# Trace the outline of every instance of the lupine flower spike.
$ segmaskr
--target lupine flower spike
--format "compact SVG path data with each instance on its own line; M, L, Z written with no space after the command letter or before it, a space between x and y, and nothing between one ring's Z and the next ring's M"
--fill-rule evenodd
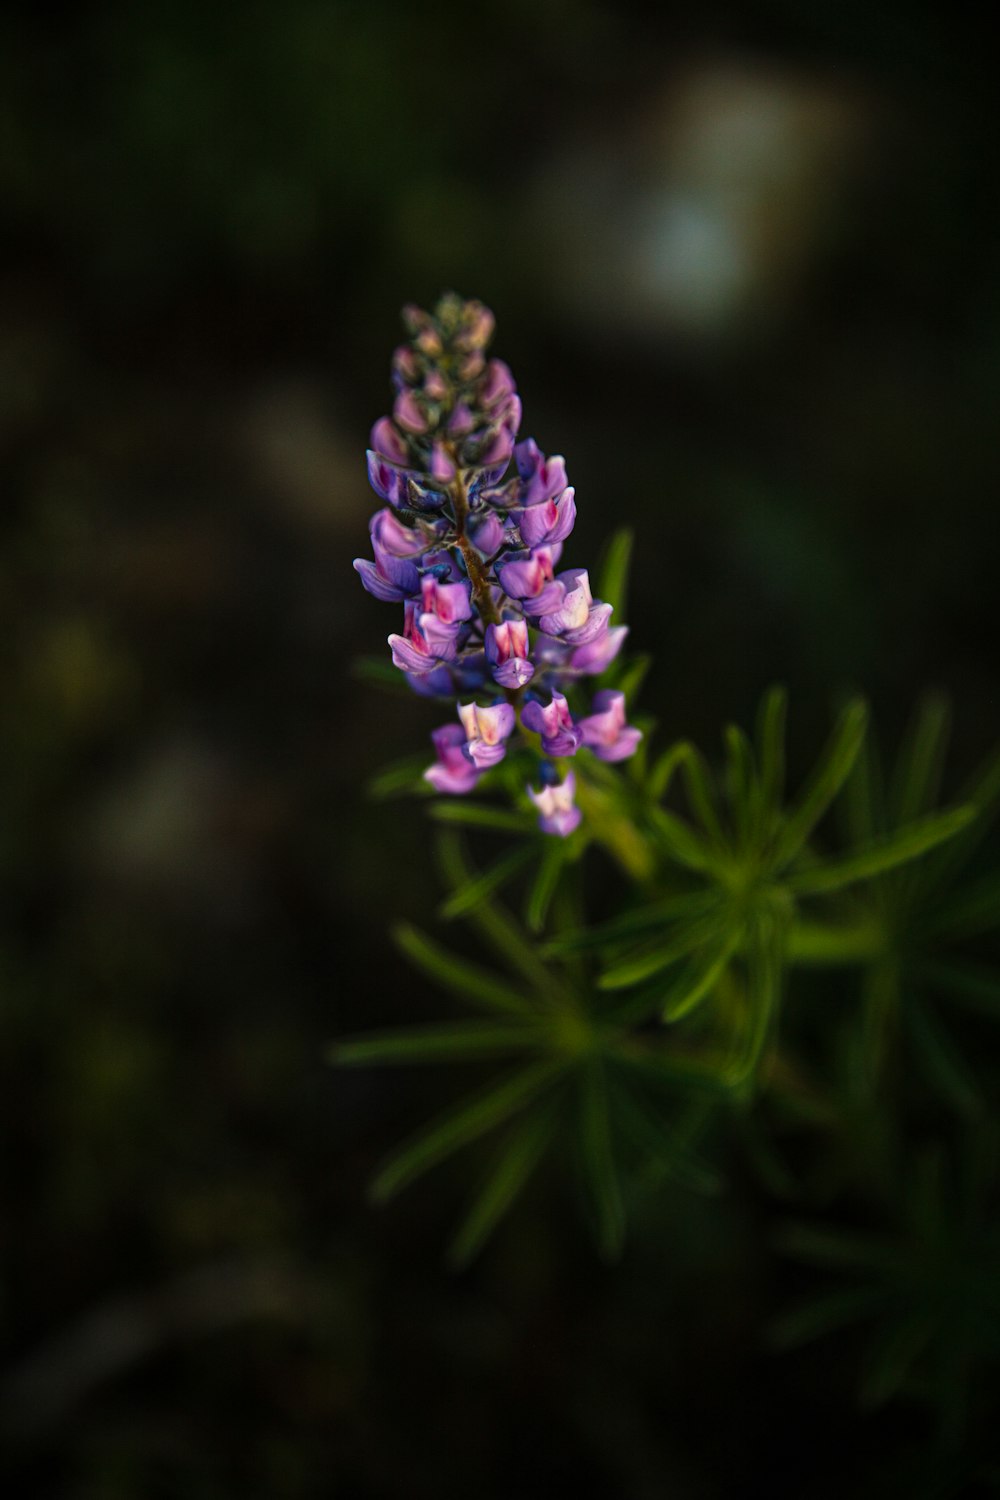
M567 837L580 823L573 772L562 776L545 757L568 758L584 746L605 761L618 761L634 753L642 733L626 723L624 696L609 689L595 694L591 713L575 718L569 695L579 690L579 679L603 673L623 646L627 627L608 627L613 607L593 598L586 568L557 569L576 519L576 498L562 456L546 457L532 438L517 442L522 407L508 365L486 356L495 321L483 304L446 294L431 314L411 306L403 312L409 339L393 356L394 405L372 428L368 465L370 483L387 506L376 513L370 526L374 558L354 561L364 587L378 600L403 604L403 630L388 637L394 663L418 693L456 702L459 720L433 732L436 760L424 776L440 794L468 793L513 747L538 755L541 791L526 787L543 831Z

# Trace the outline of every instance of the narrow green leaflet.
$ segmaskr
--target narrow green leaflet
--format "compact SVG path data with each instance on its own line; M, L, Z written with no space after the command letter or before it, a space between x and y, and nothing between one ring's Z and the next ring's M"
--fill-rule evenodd
M505 1140L493 1165L450 1247L449 1258L455 1267L464 1267L477 1255L510 1208L534 1170L551 1138L554 1121L553 1111L536 1106L527 1117Z
M768 1333L768 1343L776 1350L791 1349L870 1317L880 1311L887 1299L887 1294L881 1286L866 1286L827 1293L801 1302L778 1317L772 1324Z
M581 1095L580 1106L580 1152L585 1178L595 1213L598 1242L602 1254L613 1259L620 1253L624 1241L625 1217L619 1180L613 1152L608 1104L607 1083L601 1058L594 1057L580 1075Z
M537 861L537 870L529 888L525 909L525 919L530 931L537 934L543 930L552 899L556 891L560 877L565 866L565 846L562 840L550 839L541 859ZM533 848L530 855L535 858Z
M699 916L718 904L719 898L714 889L680 894L633 910L606 922L554 936L544 945L543 952L547 954L558 954L568 951L592 948L605 948L620 940L660 931L671 922L686 917Z
M662 1015L665 1022L676 1022L689 1013L704 999L711 994L741 943L743 937L742 928L737 928L726 940L718 952L689 966L682 978L668 993L663 1004Z
M744 731L735 725L728 725L725 732L727 755L727 782L735 832L741 844L746 845L759 826L761 819L760 791L754 761L753 749Z
M597 597L612 605L616 616L620 621L626 609L628 578L634 539L633 531L624 527L616 532L609 542L597 574L598 580Z
M627 987L653 976L701 946L720 938L725 926L724 915L711 911L706 917L685 923L678 923L668 930L670 935L651 946L643 946L640 950L613 964L600 975L597 986L604 990L613 990Z
M403 793L411 793L421 789L421 779L422 773L427 764L427 757L425 753L419 757L411 757L386 768L374 776L368 783L369 796L377 800L384 800Z
M497 980L493 975L442 947L409 924L400 924L392 930L395 942L417 967L470 1003L484 1005L488 1008L522 1016L532 1012L522 993Z
M549 1084L564 1065L560 1060L545 1060L530 1065L505 1078L501 1083L478 1091L417 1135L389 1160L377 1175L371 1187L371 1197L378 1202L385 1202L403 1187L454 1152L500 1125Z
M853 1232L800 1223L791 1223L783 1226L774 1237L775 1249L788 1257L827 1270L851 1269L895 1274L905 1268L905 1251L881 1236Z
M876 1336L865 1360L868 1367L861 1384L860 1393L862 1404L869 1407L879 1407L899 1392L917 1359L931 1340L935 1327L935 1318L924 1311L915 1311L900 1318Z
M788 887L798 895L810 895L842 888L907 863L956 835L976 816L974 807L964 806L924 818L864 849L840 859L831 860L814 868L790 874L787 878Z
M529 844L514 849L477 877L459 886L440 906L440 915L445 919L450 920L472 911L515 874L537 858L535 847Z
M772 686L762 700L758 716L757 731L757 743L760 772L760 793L762 806L765 816L773 816L780 807L784 793L785 767L785 725L787 709L787 695L783 687Z
M498 899L477 904L465 915L486 939L506 967L528 982L542 1000L547 1002L563 988L561 980L542 961L534 943ZM454 892L461 892L478 878L478 873L467 859L461 838L453 830L441 835L437 845L437 852L444 877Z
M890 784L887 799L890 819L895 824L906 824L930 809L938 795L947 745L950 713L947 701L939 695L930 695L919 705L913 727L904 740Z
M405 1064L451 1061L460 1062L480 1056L515 1052L540 1041L538 1028L470 1021L406 1028L346 1038L334 1045L329 1054L330 1061L340 1065Z
M848 777L862 745L867 725L867 707L862 701L856 700L847 706L841 715L821 759L779 834L773 857L774 868L779 868L790 862L803 846Z
M510 811L487 804L453 800L434 802L429 808L430 816L440 822L525 834L534 829L529 815Z

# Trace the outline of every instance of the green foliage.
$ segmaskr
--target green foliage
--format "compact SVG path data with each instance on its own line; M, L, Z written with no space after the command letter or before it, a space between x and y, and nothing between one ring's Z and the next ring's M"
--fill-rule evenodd
M1000 924L1000 875L979 865L984 834L1000 800L1000 756L989 759L953 805L940 805L949 715L938 698L922 703L893 767L882 770L861 700L846 704L811 772L794 791L786 788L785 693L775 686L763 696L753 734L729 725L717 767L687 740L650 757L648 736L624 774L581 750L573 761L583 822L568 840L540 835L524 794L525 767L514 750L493 776L507 807L466 798L430 801L446 893L438 915L473 929L475 960L404 925L395 937L416 965L466 1005L491 1015L345 1040L333 1054L343 1064L461 1063L500 1070L404 1144L380 1169L371 1191L381 1202L466 1147L483 1150L488 1161L449 1250L459 1266L480 1252L537 1171L570 1156L599 1253L610 1260L622 1254L629 1212L668 1181L689 1192L722 1192L727 1154L743 1161L786 1217L775 1244L816 1279L773 1321L773 1347L865 1334L858 1396L869 1407L902 1395L931 1402L941 1443L954 1448L983 1405L977 1371L1000 1360L1000 1205L996 1202L994 1079L985 1071L984 1031L1000 1018L1000 977L983 945ZM609 545L599 586L606 599L623 599L632 539L622 532ZM587 873L612 861L625 876L625 899L595 917ZM376 795L428 790L412 761L377 778ZM606 680L636 691L645 665L615 663Z

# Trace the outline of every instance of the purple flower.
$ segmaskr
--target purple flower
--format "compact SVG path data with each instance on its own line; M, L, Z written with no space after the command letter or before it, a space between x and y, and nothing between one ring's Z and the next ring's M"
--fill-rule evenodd
M520 480L520 505L532 507L544 501L553 499L566 489L568 482L564 458L558 454L546 459L534 439L528 439L515 446L514 457Z
M464 728L459 724L448 724L433 731L431 736L438 760L424 771L423 776L438 792L459 795L472 791L478 781L481 773L470 761L465 752L466 736Z
M491 408L502 402L508 401L516 394L516 385L511 371L505 362L498 359L490 359L478 391L478 396L484 407Z
M578 720L584 743L602 760L612 762L625 759L634 754L642 737L642 731L626 724L625 713L625 698L622 692L605 688L594 695L592 714Z
M384 416L374 424L370 437L371 447L379 456L393 464L405 467L409 461L409 448L404 437L394 425L389 417Z
M484 510L476 514L470 516L467 523L467 532L478 552L485 558L494 555L503 544L505 533L504 523L492 510Z
M608 629L592 641L575 649L569 659L568 666L571 671L588 675L598 675L603 672L617 656L623 646L629 627L621 626Z
M458 712L467 740L465 753L479 770L487 769L503 759L506 747L504 742L511 733L516 723L514 711L508 703L501 703L488 707L481 707L474 702L458 706Z
M543 751L554 757L574 755L581 742L582 736L571 716L566 698L560 692L553 692L551 703L544 707L537 701L528 701L522 712L522 722L526 728L541 735Z
M434 612L426 611L418 614L416 605L411 601L405 607L403 635L391 634L388 638L394 664L405 672L421 675L432 671L443 662L453 660L457 653L457 643L461 625L457 623L445 623Z
M414 435L420 435L426 432L430 425L428 413L422 406L413 391L407 389L399 393L393 407L393 417L397 426Z
M470 584L466 581L451 583L442 583L433 575L425 574L421 581L422 603L424 611L429 612L445 625L457 628L460 623L471 618Z
M559 637L570 645L587 645L605 632L612 612L612 606L592 599L587 569L569 569L560 574L557 581L563 588L563 597L557 607L540 615L540 627L545 634Z
M539 828L546 833L566 837L574 831L581 821L581 810L575 806L575 776L571 771L562 783L544 786L537 793L530 785L527 790L529 796L539 811Z
M528 657L528 635L526 623L522 620L512 620L488 626L485 633L485 656L491 667L494 680L503 687L516 689L528 682L534 673L534 667Z
M516 517L523 542L531 549L544 544L562 543L571 532L576 520L575 490L568 486L555 498L544 499L517 512Z
M367 456L369 481L378 496L396 508L407 507L410 502L410 474L407 470L397 467L388 461L377 452L369 450Z
M554 566L562 553L561 543L550 546L541 547L529 552L514 553L496 565L496 574L501 587L509 597L523 601L527 614L536 615L548 609L558 609L565 599L565 586L554 581Z

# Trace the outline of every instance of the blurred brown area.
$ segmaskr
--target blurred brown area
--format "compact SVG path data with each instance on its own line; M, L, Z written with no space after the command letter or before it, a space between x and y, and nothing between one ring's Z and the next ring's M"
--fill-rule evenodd
M955 772L966 771L1000 734L994 645L998 318L992 65L985 36L934 6L710 1L697 9L569 0L468 7L290 1L242 6L112 3L77 7L8 6L0 22L0 609L3 625L0 860L3 1448L13 1494L93 1500L219 1497L540 1497L564 1486L611 1497L828 1496L898 1489L922 1435L906 1414L859 1420L835 1358L786 1368L760 1350L775 1288L750 1189L708 1204L673 1190L641 1210L624 1269L598 1265L558 1178L531 1192L478 1267L453 1278L439 1253L468 1181L460 1162L383 1213L366 1207L363 1187L381 1153L453 1080L331 1072L323 1051L337 1033L446 1011L387 944L392 919L432 920L436 885L421 809L367 800L371 770L424 746L436 709L359 681L351 663L378 650L396 619L362 592L349 562L367 549L366 432L385 406L399 305L453 287L490 303L537 441L566 455L581 511L571 561L585 564L623 521L640 537L629 615L633 645L656 658L644 702L667 736L692 735L710 751L774 679L790 684L794 757L814 749L838 694L864 690L890 743L926 685L953 697Z

